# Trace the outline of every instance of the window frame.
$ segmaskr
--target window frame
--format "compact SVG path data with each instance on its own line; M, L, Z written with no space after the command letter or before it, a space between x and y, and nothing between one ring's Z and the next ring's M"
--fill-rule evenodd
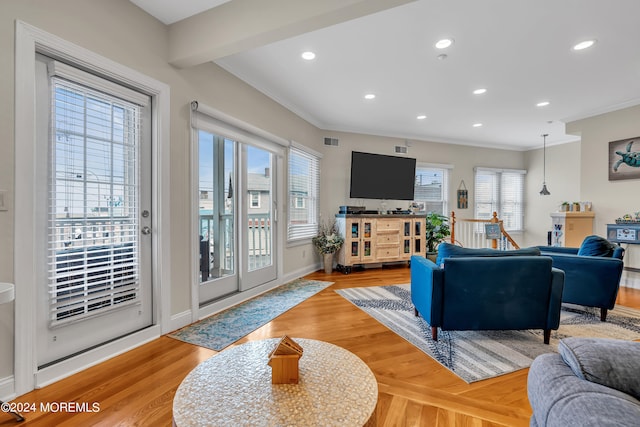
M320 194L321 164L322 154L298 143L292 141L288 151L287 168L287 196L288 200L287 205L287 244L307 243L316 235L318 230L320 217ZM292 174L293 160L295 156L299 156L310 162L309 169L309 173L316 173L311 179L306 188L308 195L305 200L293 186L295 181ZM307 222L298 224L292 222L296 216L293 209L304 209L308 211L306 217ZM299 201L302 197L302 208L299 208Z
M261 207L260 199L261 199L259 191L251 191L249 192L250 196L250 202L249 207L253 209L257 209Z
M424 209L420 209L420 213L426 213L430 210L426 209L426 208L429 203L442 203L442 212L435 212L449 217L449 191L450 171L453 167L447 164L417 163L416 166L416 185L415 194L419 193L417 184L418 182L419 170L433 171L435 173L442 173L442 187L440 197L437 201L436 199L431 200L418 198L414 195L414 202L419 204L424 202Z
M524 232L524 222L525 202L524 198L526 170L516 169L502 169L494 168L476 167L474 170L474 218L483 219L490 219L493 212L497 212L499 219L503 220L503 224L506 231L511 232ZM516 200L513 202L506 200L505 189L505 180L510 176L513 180L514 175L519 177L519 188L516 192ZM479 175L493 176L494 182L490 191L491 195L491 200L481 198L484 192L479 186ZM479 213L479 204L491 204L489 218L482 217ZM514 225L508 218L513 216Z

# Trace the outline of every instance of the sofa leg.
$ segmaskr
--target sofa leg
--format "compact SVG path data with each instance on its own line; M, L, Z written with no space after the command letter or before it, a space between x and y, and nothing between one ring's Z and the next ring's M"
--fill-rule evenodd
M432 339L435 341L439 340L438 339L437 327L431 327Z
M414 307L414 313L415 317L418 317L419 316L419 312L418 312L417 308Z
M544 332L544 344L549 344L550 342L550 338L551 330L549 329L545 329Z
M608 309L604 308L601 308L601 312L600 319L603 323L604 321L605 323L608 312Z

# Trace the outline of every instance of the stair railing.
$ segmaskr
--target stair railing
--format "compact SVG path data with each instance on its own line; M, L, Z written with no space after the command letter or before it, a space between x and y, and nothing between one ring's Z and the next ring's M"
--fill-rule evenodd
M457 219L454 212L452 210L450 220L451 237L450 242L464 247L474 248L513 249L519 249L519 246L504 228L503 221L498 218L495 211L491 219ZM486 233L487 229L486 224L497 224L499 229L499 235L495 238L488 238Z

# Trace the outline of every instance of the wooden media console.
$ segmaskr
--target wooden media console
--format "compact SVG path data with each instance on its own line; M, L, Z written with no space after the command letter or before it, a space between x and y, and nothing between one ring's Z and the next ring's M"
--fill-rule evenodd
M350 273L354 265L378 264L401 262L409 262L411 255L426 255L426 237L425 232L426 220L424 216L400 214L379 215L371 214L336 214L336 224L340 233L345 239L344 243L337 255L337 268L346 274Z

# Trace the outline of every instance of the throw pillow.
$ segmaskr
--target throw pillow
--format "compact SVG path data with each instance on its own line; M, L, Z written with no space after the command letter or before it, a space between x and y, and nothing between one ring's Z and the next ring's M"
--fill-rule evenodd
M467 248L454 245L449 243L443 242L438 247L438 255L436 261L436 265L441 266L446 258L461 257L489 257L512 256L539 256L541 252L539 248L534 247L524 248L516 250L500 250L488 248Z
M616 246L607 240L599 236L592 235L586 237L583 241L578 251L577 255L582 256L594 256L611 257L613 253Z
M572 337L560 340L558 350L563 359L577 377L589 381L624 392L638 399L640 398L640 342L601 338L586 338Z

